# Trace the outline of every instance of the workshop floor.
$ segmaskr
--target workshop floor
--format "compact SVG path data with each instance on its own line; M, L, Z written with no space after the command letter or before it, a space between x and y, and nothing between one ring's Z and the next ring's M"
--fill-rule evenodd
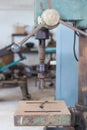
M15 127L14 124L14 114L17 108L19 102L22 98L21 92L19 87L15 87L17 88L8 88L0 89L0 129L3 130L43 130L43 127ZM32 100L52 100L50 99L54 100L55 96L55 87L50 87L46 89L40 90L39 91L38 87L35 87L35 83L33 79L29 79L28 83L28 87L30 92L32 96Z

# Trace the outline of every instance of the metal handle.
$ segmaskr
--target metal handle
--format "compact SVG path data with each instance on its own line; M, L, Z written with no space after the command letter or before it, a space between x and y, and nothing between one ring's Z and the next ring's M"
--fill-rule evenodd
M85 36L87 36L87 33L75 27L70 25L70 24L67 23L62 20L58 21L61 22L59 23L75 31L80 33L81 34Z
M45 23L41 23L43 24L38 25L31 33L26 36L23 40L18 43L18 44L22 45L23 44L31 37L38 31L43 27L44 27Z

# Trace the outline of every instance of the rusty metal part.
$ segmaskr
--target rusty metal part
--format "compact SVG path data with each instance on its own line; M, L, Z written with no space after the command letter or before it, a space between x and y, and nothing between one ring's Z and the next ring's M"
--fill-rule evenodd
M35 36L36 38L36 39L40 40L44 39L46 39L44 40L49 39L49 30L45 28L43 28L39 30L38 31Z
M83 108L87 111L86 107L87 109L87 37L82 35L80 35L79 40L79 80L78 95L78 103L77 107L80 107L81 105L81 110Z
M2 80L4 81L0 81L0 88L9 88L18 87L18 81L16 80Z
M40 63L44 63L45 57L45 40L40 40L39 49L39 55Z
M83 112L83 115L82 113L85 125L85 130L87 130L87 112Z
M31 96L29 92L28 91L27 79L22 79L24 80L19 80L18 83L20 87L22 93L22 97L24 97L21 99L26 100L31 99Z
M46 29L42 29L41 31L40 29L36 35L36 39L40 40L39 41L39 54L40 64L44 63L42 64L44 64L45 58L45 40L49 38L49 31Z
M16 126L70 126L71 124L71 115L64 101L49 101L44 104L44 109L40 108L40 105L43 104L43 101L24 101L20 102L20 105L15 114L14 118L14 122Z
M79 39L79 79L78 94L78 103L76 103L76 108L70 108L71 115L72 125L74 126L76 130L87 130L87 37L80 34Z
M0 88L7 88L20 87L22 94L22 99L24 100L28 99L27 100L31 99L31 96L29 92L28 91L27 79L25 79L21 78L23 79L18 80L20 79L16 79L12 80L14 79L8 80L0 81Z
M78 111L78 114L75 113L75 125L74 126L76 130L87 130L87 119L85 118L86 116L86 114L84 118L83 113L84 112Z
M82 111L87 111L87 106L81 105L77 103L76 102L76 106L77 110Z
M87 112L85 112L79 109L79 110L76 108L69 107L71 108L69 108L71 115L71 126L75 128L75 130L86 130L87 128Z
M36 35L36 39L40 40L39 41L39 55L40 63L42 64L43 63L44 65L45 55L45 40L49 38L49 33L48 29L41 29L41 31L40 29Z
M76 120L75 116L77 111L76 108L72 107L69 107L69 108L71 115L71 126L74 127L75 125L75 118Z
M74 107L69 107L69 108L71 115L71 126L73 127L77 127L78 121L80 121L82 116L81 115L82 111L80 111Z

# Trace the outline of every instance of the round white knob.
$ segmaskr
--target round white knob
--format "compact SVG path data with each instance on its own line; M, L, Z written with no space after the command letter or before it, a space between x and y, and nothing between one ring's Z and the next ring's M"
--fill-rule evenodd
M45 23L47 28L53 28L58 25L60 18L60 16L58 12L54 9L49 9L45 10L41 16L42 23L43 21Z

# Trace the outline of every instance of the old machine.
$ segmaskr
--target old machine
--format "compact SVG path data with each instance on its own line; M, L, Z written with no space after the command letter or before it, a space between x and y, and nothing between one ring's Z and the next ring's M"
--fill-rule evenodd
M42 87L44 84L44 80L46 71L44 62L45 58L45 40L49 38L49 30L55 28L60 24L62 24L75 31L75 34L79 36L79 73L78 78L79 76L78 89L78 100L75 105L75 107L68 107L64 101L55 100L57 101L26 101L20 102L20 105L14 116L14 122L16 126L46 126L46 129L59 130L87 130L87 78L87 60L87 35L86 31L87 25L87 17L86 13L87 7L86 9L87 1L85 0L57 0L35 0L35 22L37 27L22 41L20 42L20 46L21 45L34 34L36 34L36 37L39 41L39 56L40 62L38 74L38 78L40 79ZM51 127L51 126L55 126L56 127Z
M3 85L3 88L6 88L10 86L10 87L12 86L17 87L21 86L20 87L22 94L22 98L23 100L30 99L31 97L28 91L27 80L27 76L28 78L31 72L29 71L31 71L30 67L25 65L26 64L23 64L19 63L26 58L22 55L20 47L17 44L13 43L12 44L4 48L0 49L0 56L1 60L0 65L0 87L1 89ZM14 61L13 58L15 53L18 54L19 58L19 59ZM10 59L10 62L6 61L9 59ZM4 59L6 60L3 60Z

